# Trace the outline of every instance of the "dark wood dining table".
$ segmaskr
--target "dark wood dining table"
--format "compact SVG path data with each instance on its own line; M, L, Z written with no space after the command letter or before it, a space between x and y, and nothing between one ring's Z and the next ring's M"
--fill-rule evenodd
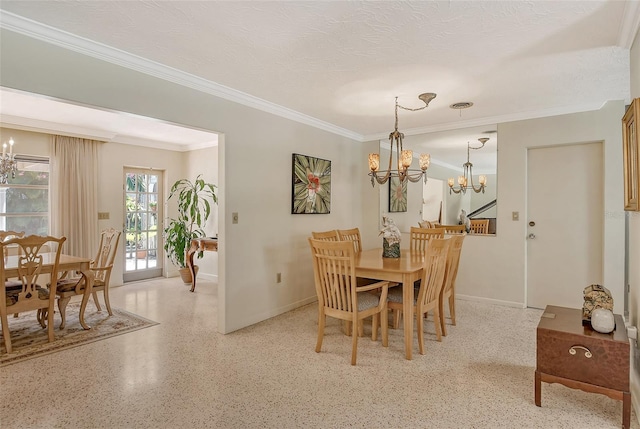
M356 276L361 277L380 280L384 280L402 283L403 293L404 332L405 356L407 360L412 360L413 340L413 313L414 291L414 282L421 278L424 259L424 252L412 252L408 249L402 249L401 254L399 258L382 258L383 248L378 248L364 251L356 256L356 267L355 265Z
M82 300L79 317L79 321L82 327L86 330L92 329L84 320L84 315L89 298L91 295L95 277L93 272L90 268L91 259L78 257L64 254L61 254L58 266L59 272L72 271L78 272L84 277L86 284ZM8 278L14 278L18 277L18 255L7 256L5 263L5 276ZM45 262L42 272L50 274L55 256L54 252L50 253L42 253Z

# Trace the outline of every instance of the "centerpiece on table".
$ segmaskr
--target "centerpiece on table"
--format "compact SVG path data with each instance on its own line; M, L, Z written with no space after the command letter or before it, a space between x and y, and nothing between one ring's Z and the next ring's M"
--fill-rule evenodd
M383 217L382 228L379 235L383 235L383 258L400 258L400 242L401 236L399 228L397 227L392 219L388 217Z

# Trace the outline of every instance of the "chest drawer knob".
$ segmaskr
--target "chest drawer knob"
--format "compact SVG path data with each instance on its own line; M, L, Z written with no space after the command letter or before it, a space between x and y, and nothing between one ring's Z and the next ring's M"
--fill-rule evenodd
M576 355L577 351L576 349L580 349L584 350L584 355L586 358L590 358L592 357L592 353L591 352L588 348L582 346L574 345L576 346L572 346L569 350L569 353L572 355Z

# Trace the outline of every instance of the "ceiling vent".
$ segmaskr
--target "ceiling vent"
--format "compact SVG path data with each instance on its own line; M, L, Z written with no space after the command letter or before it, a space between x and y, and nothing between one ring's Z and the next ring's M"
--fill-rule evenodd
M471 102L460 102L452 104L449 106L451 109L455 109L460 110L469 108L473 106L473 103Z

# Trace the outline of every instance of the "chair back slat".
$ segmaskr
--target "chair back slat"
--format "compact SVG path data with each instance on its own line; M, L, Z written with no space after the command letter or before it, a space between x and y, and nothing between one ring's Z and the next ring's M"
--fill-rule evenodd
M488 234L489 224L489 219L470 219L470 231L471 233L482 234Z
M466 233L466 229L465 225L441 225L440 227L445 229L445 234L461 234Z
M100 242L97 255L92 264L92 268L107 268L113 265L118 245L121 232L112 228L101 231ZM104 281L106 276L109 271L105 270L100 270L95 272L96 279Z
M338 241L339 239L338 231L336 230L331 230L327 231L317 232L312 232L312 236L314 239L328 241Z
M444 238L444 228L423 228L411 227L410 232L410 250L413 252L424 252L431 238Z
M339 240L346 241L351 241L354 246L354 251L359 254L362 250L361 237L360 233L359 228L351 228L353 229L338 230L338 234Z

